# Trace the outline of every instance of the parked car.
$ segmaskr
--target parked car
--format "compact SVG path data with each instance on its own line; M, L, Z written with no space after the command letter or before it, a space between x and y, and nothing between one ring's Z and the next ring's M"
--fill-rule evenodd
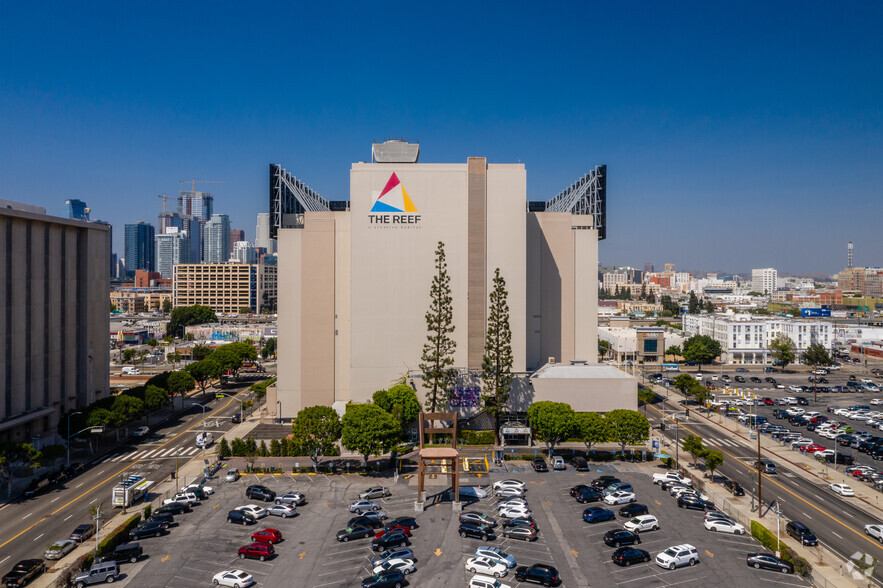
M167 528L176 525L173 515L167 512L157 513L151 515L148 520L160 522L165 524Z
M277 495L275 499L275 503L288 505L301 506L306 503L306 498L304 494L300 492L288 492L281 495Z
M125 562L136 563L143 554L143 549L138 542L131 542L119 545L110 553L96 557L94 561L98 563L109 561L114 561L119 564Z
M514 526L504 527L503 532L503 537L518 539L530 542L538 540L539 535L536 527L524 526Z
M42 559L25 559L16 563L9 572L3 576L0 582L3 586L17 588L26 585L45 572L46 566Z
M256 524L257 520L254 516L250 514L237 509L228 512L227 518L227 522L245 525Z
M282 517L283 518L290 518L296 516L297 512L295 507L282 504L275 504L265 509L269 515Z
M73 577L72 584L77 588L82 588L88 585L93 585L101 583L110 583L116 580L119 575L119 567L116 561L107 561L109 562L93 563L89 570L81 572Z
M485 541L497 538L492 527L483 524L467 523L461 523L458 529L458 534L463 538L470 537L479 538Z
M360 514L367 511L377 511L381 510L381 506L374 502L365 500L357 500L350 504L349 507L350 512Z
M374 533L375 538L380 538L387 534L394 532L399 532L410 538L411 534L410 527L400 526L385 525L382 529L376 530L375 535Z
M610 510L599 507L589 507L584 510L582 517L585 522L594 524L595 523L604 521L615 520L615 514Z
M375 566L395 558L411 559L416 562L418 559L410 548L398 548L396 549L386 550L371 560L371 565Z
M95 531L94 525L90 524L83 524L76 527L73 531L68 538L77 542L81 543L92 536Z
M225 475L225 482L234 482L238 480L240 476L240 473L237 468L232 468L227 471ZM221 572L221 574L231 574L234 572Z
M371 542L371 546L374 551L382 551L394 547L401 547L411 545L408 539L403 532L390 532L381 537L375 537Z
M575 457L570 461L574 469L579 472L588 471L589 467L588 463L586 459L582 457Z
M251 535L251 541L256 542L274 544L283 540L282 533L276 529L268 528L257 531Z
M794 569L792 564L782 559L775 557L775 555L770 553L749 553L746 557L746 562L748 566L757 569L764 569L778 571L785 573L793 573Z
M706 529L715 532L722 532L740 535L744 535L746 531L745 527L739 523L729 520L711 518L705 520L704 525Z
M612 555L613 562L621 566L628 567L634 563L649 562L651 557L648 551L631 547L622 547L614 551Z
M548 466L544 458L539 456L534 458L532 462L532 466L535 472L549 472Z
M459 515L459 522L463 523L482 524L492 528L497 526L497 520L483 513L473 512L464 512Z
M616 491L605 496L604 502L609 505L618 505L636 502L636 497L634 493L629 491Z
M603 494L589 487L584 487L575 494L576 501L580 504L600 501L604 498Z
M401 588L405 583L405 576L401 571L395 570L384 572L376 573L361 580L361 588Z
M351 539L366 538L372 537L374 535L374 531L370 528L359 525L354 526L348 526L347 528L337 532L336 537L338 542L347 542Z
M372 568L374 573L385 573L393 571L399 571L405 575L412 573L417 570L413 560L404 558L393 558Z
M804 524L798 521L792 521L787 524L785 529L786 534L798 540L803 546L814 546L818 545L818 540L812 531Z
M72 539L57 541L47 547L43 555L44 558L50 560L57 560L62 558L68 553L76 548L77 542Z
M166 524L156 521L148 521L139 525L130 531L129 538L133 540L137 540L149 537L157 537L168 534Z
M372 500L386 497L391 496L391 492L388 488L379 486L368 487L365 491L359 493L359 499L364 500Z
M133 431L133 437L146 437L150 432L149 426L138 426Z
M678 498L678 507L686 509L703 510L703 511L716 509L713 503L693 495L683 495Z
M253 544L243 546L238 549L237 554L240 559L257 559L261 561L264 561L271 558L275 555L275 549L273 545L268 543L251 543Z
M699 562L698 552L694 546L689 544L683 544L670 547L656 556L656 562L658 566L672 570L678 567L686 565L692 566Z
M641 542L640 536L636 533L623 529L611 529L605 533L603 540L608 546L617 547L628 545L640 544Z
M414 517L406 516L401 516L394 519L388 521L388 525L393 525L406 527L412 530L419 527L419 525Z
M268 502L273 502L276 497L276 493L263 485L251 485L246 488L246 498L262 500Z
M646 515L649 511L647 506L642 504L635 503L631 503L623 507L619 511L619 515L626 518L632 518L641 515Z
M598 478L594 479L591 483L593 489L600 490L607 486L611 483L620 480L614 476L610 475L603 475ZM657 474L654 474L655 477ZM655 478L654 481L655 484Z
M474 574L478 573L499 578L506 576L508 573L508 567L503 563L482 557L472 557L466 561L465 566L466 571Z
M170 504L174 502L179 502L188 504L192 506L200 503L200 499L192 492L180 492L172 497L164 500L162 505Z
M545 586L554 586L560 583L559 571L554 567L544 564L537 563L530 566L521 566L515 569L515 579L519 582L529 582L541 584Z
M516 567L516 561L514 557L497 547L489 546L482 546L477 548L475 554L476 557L485 557L493 561L498 561L505 564L510 569Z
M553 470L560 471L566 470L566 465L562 456L552 456L552 464Z
M626 522L624 526L627 530L638 533L648 531L655 531L659 529L659 523L657 518L652 515L643 515L634 518Z
M186 513L191 512L192 508L189 504L176 502L165 504L154 511L156 513L168 513L177 516Z
M212 579L213 584L227 587L240 588L247 588L255 583L253 576L241 570L226 570L214 575Z
M236 510L249 514L257 520L268 516L268 512L260 506L253 504L243 506L239 506Z
M724 483L724 487L732 494L735 496L744 496L745 494L744 488L735 480L726 480Z

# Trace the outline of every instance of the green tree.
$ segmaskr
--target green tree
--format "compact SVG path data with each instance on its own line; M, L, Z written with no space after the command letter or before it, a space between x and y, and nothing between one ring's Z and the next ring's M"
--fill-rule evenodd
M691 290L689 294L688 309L688 314L699 314L700 308L700 304L695 292Z
M702 438L696 435L690 434L683 441L682 446L685 451L692 455L694 464L695 464L699 457L703 456L706 450L702 442Z
M564 441L572 435L576 426L576 415L569 404L551 401L541 401L533 403L528 409L527 415L530 426L536 433L539 439L549 444L550 456L554 451L556 444Z
M756 297L759 296L763 296L763 294L759 292L755 291L751 291L747 294L750 296Z
M786 366L793 362L795 358L796 348L794 343L786 334L780 334L771 340L768 347L774 360L782 366L782 370L785 371Z
M606 418L610 435L610 440L619 443L623 454L627 445L636 445L644 443L648 439L650 427L649 422L644 415L636 411L625 409L618 409L610 411L606 414Z
M696 382L695 378L688 374L679 374L674 380L674 387L684 395L688 395L688 392L691 388Z
M609 341L598 339L598 351L600 360L603 361L604 357L608 354L611 348L611 344Z
M707 450L704 455L704 463L710 474L712 482L714 479L714 472L724 463L724 457L721 451L714 450Z
M362 454L366 469L371 455L378 456L391 450L398 440L400 433L399 425L395 418L381 408L373 404L349 404L346 409L342 422L342 432L341 443L346 449Z
M176 351L171 353L166 357L168 357L168 361L172 363L174 365L176 365L181 362L183 358L182 354L181 354Z
M292 423L293 440L312 461L314 470L318 471L318 465L321 458L334 452L336 442L340 439L343 432L343 427L336 411L328 406L312 406L300 410ZM350 405L351 406L370 406L383 412L381 408L371 405ZM349 406L346 413L349 414ZM361 434L357 437L361 438Z
M210 307L197 305L174 308L171 312L170 320L167 326L167 334L173 336L182 337L184 334L184 327L197 324L216 323L218 320L216 315Z
M717 341L706 335L694 335L685 341L683 347L683 356L686 361L691 361L697 363L701 371L701 365L712 363L714 359L720 356L721 352L721 345Z
M113 419L113 416L110 410L103 408L93 408L89 413L86 425L89 427L108 427L111 423Z
M191 375L203 394L212 380L219 377L222 373L222 368L220 363L211 357L189 365L184 369Z
M172 302L170 298L164 298L161 304L161 309L163 313L167 314L171 312L172 310Z
M639 297L640 300L646 300L647 298L647 293L646 284L642 283L641 287L641 291Z
M414 390L406 384L402 383L393 386L388 390L380 390L374 393L372 400L377 405L395 417L399 423L402 431L404 432L407 426L417 418L421 409L419 401Z
M137 355L138 351L132 347L127 349L123 350L123 358L122 363L126 363L133 362Z
M586 446L587 453L591 449L592 445L608 441L609 435L608 424L603 414L595 412L583 412L576 414L575 420L576 424L576 434Z
M670 355L676 357L682 355L682 351L680 345L673 345L668 347L665 351L665 355L668 356Z
M270 448L270 455L276 457L281 456L281 445L278 439L271 439Z
M268 457L270 456L270 452L266 445L265 441L263 439L260 444L259 451L259 452L260 457Z
M158 340L155 338L151 338L147 340L146 344L153 350L158 346Z
M242 439L237 437L238 438L234 438L231 444L231 452L233 456L241 457L246 455L247 451L247 447L245 442Z
M277 345L277 337L270 337L265 343L261 351L261 357L265 359L268 358L275 358Z
M121 394L115 398L110 410L112 414L111 424L118 427L141 416L144 411L144 402L137 398L125 394Z
M423 373L423 385L428 389L426 405L429 412L434 412L447 403L447 398L456 380L456 371L453 367L456 343L451 336L455 329L453 321L453 301L443 242L439 241L435 254L435 270L430 289L430 306L425 315L427 330L427 341L424 345L421 360L419 366Z
M174 371L168 378L168 389L172 396L180 396L183 409L183 400L187 392L191 391L195 389L196 383L192 375L186 371Z
M198 344L193 347L191 351L191 356L194 361L200 361L210 356L213 351L211 347L204 345Z
M820 343L811 343L803 353L803 362L808 365L812 366L813 370L830 365L833 361L827 350ZM817 401L817 388L814 380L813 385L814 401Z
M0 478L7 486L7 498L11 497L12 484L16 470L29 469L40 466L41 454L30 443L4 442L0 442Z
M513 358L511 343L512 334L509 319L508 292L505 281L497 267L493 281L493 288L489 297L489 303L485 347L482 363L481 379L485 393L482 395L485 411L494 418L494 433L495 445L499 445L500 415L505 412L511 391Z
M166 405L168 401L168 395L165 390L153 385L147 385L145 392L145 404L148 410L154 411Z
M704 407L706 403L711 397L711 392L705 386L700 384L701 383L696 382L696 386L693 388L692 395L695 400L699 404Z
M227 441L226 437L222 437L219 443L218 450L218 454L220 458L227 458L231 456L231 449Z
M649 292L646 298L647 302L653 304L657 303L656 302L656 298L654 293L653 292Z
M706 300L705 305L705 311L709 313L714 313L715 309L714 305L710 300Z

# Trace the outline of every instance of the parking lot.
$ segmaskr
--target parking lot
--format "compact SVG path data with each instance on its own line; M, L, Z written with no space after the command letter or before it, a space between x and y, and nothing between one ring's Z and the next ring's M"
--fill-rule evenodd
M416 516L419 526L412 534L412 547L418 559L416 572L408 577L411 586L467 586L472 574L465 572L465 563L479 545L490 544L502 548L516 559L519 565L538 563L552 564L559 570L563 586L670 586L682 584L733 581L755 586L768 584L805 586L799 578L746 567L745 556L747 552L763 550L751 537L716 534L704 529L702 512L677 509L676 500L650 482L651 465L627 464L594 466L592 473L562 472L538 473L509 464L508 471L495 471L487 478L468 477L463 485L486 484L498 479L515 478L526 482L528 500L541 534L538 541L530 543L501 537L488 541L458 537L458 519L448 502L439 502ZM175 518L179 523L168 536L142 540L147 559L123 566L124 585L184 587L210 584L213 575L222 570L241 569L253 574L259 586L309 586L315 588L359 585L361 579L369 575L372 552L369 538L340 543L334 538L352 516L346 506L366 487L379 484L390 487L393 495L379 501L390 518L412 515L417 479L403 476L397 480L354 476L286 476L247 476L233 483L214 480L215 494L188 514ZM614 549L606 546L601 538L608 529L621 527L625 520L587 524L580 517L585 506L576 503L569 493L570 486L589 481L607 472L634 485L637 497L660 520L661 530L643 534L641 546L653 556L670 546L688 542L698 548L700 564L671 571L658 567L653 561L624 568L616 565L609 559ZM255 502L244 497L246 485L259 482L278 492L293 490L304 492L308 501L294 518L267 517L248 527L226 523L226 513L235 507ZM277 556L265 562L237 559L236 550L249 542L250 533L267 526L281 530L284 540L276 546ZM483 512L496 517L496 499L491 496L468 506L463 510ZM511 571L502 581L511 586L520 586ZM444 489L440 486L428 486L430 493Z

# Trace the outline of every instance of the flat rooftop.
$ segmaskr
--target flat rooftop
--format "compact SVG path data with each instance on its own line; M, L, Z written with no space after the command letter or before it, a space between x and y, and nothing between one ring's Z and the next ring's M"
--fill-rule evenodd
M625 373L613 366L605 364L546 364L534 373L530 378L549 378L572 379L594 379L603 378L607 379L614 378L633 379L633 376Z

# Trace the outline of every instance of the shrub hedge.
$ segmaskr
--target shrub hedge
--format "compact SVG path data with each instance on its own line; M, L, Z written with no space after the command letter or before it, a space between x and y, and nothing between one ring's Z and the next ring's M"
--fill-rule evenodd
M772 551L781 551L782 559L792 564L796 573L806 577L812 570L811 564L806 560L797 554L784 543L779 541L777 546L777 536L767 529L757 521L751 520L751 534L760 541L763 546Z

